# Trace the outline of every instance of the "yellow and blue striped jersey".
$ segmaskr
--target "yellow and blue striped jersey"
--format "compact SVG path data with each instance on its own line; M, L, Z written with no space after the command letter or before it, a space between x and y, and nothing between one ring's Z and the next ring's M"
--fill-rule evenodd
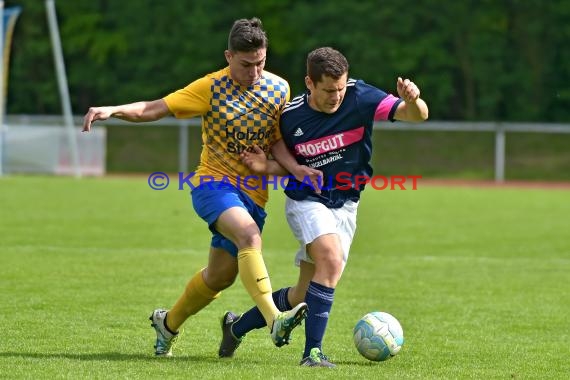
M203 145L199 165L195 175L192 179L192 183L197 185L202 177L217 181L227 181L239 187L253 199L255 203L263 207L268 200L267 185L262 183L260 176L253 176L244 188L239 186L239 181L252 174L240 159L240 153L255 144L262 148L267 153L273 144L281 138L279 126L280 113L289 99L290 91L287 81L274 74L265 71L258 82L248 87L239 85L231 79L229 67L207 75L168 95L164 99L170 111L178 118L202 117L202 141Z

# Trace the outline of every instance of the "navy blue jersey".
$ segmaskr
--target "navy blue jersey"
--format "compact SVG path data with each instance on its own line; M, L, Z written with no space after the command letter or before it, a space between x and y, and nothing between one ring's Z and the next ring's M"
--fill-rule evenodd
M331 208L341 208L347 200L357 201L365 185L356 180L357 176L366 176L370 178L372 174L372 168L369 163L372 151L371 137L374 120L393 120L395 111L401 100L360 80L348 79L344 98L338 110L332 114L316 111L309 106L307 93L296 97L286 105L281 115L280 124L282 137L287 147L299 163L322 171L324 175L322 193L317 195L306 181L301 182L291 178L285 192L288 197L297 200L310 200L320 202Z

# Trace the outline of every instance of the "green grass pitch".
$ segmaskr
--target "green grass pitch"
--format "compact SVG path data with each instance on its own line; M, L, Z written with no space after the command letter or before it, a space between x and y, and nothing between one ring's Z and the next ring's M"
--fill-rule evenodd
M425 379L472 378L499 379L566 379L570 371L570 292L570 191L558 189L474 188L419 185L417 191L365 191L359 211L359 223L348 266L338 287L323 351L339 366L335 370L298 367L304 340L302 327L293 333L293 343L280 349L273 347L265 329L249 333L233 360L218 360L219 319L225 310L244 311L252 304L239 281L220 298L186 323L172 360L153 358L154 333L147 318L155 307L171 307L190 277L205 264L209 240L204 223L195 215L186 190L151 191L144 177L88 179L13 176L0 178L0 378L19 379L91 378L276 379ZM388 311L401 321L406 341L399 355L383 363L370 363L359 355L352 344L352 327L363 314L377 310ZM296 281L297 271L292 264L296 246L283 215L283 193L272 191L264 237L264 254L275 290Z

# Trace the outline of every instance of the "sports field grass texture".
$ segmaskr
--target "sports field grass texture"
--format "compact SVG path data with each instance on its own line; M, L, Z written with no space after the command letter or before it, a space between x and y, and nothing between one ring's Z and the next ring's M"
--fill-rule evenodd
M303 345L303 326L294 332L292 344L279 349L272 346L267 330L250 332L233 359L218 359L219 319L225 310L244 311L252 304L239 281L216 301L187 322L172 359L153 358L154 333L147 319L154 307L170 307L181 293L188 279L205 264L209 240L204 223L194 214L186 191L152 191L144 178L81 179L15 176L0 179L0 378L13 379L144 379L148 378L189 379L567 379L570 372L569 356L570 190L559 189L475 188L420 185L417 191L365 191L359 213L359 223L348 266L337 290L323 351L339 366L335 369L298 367ZM377 310L387 311L399 319L404 328L405 344L399 355L383 363L369 362L358 354L352 343L352 327L363 314ZM269 215L264 233L264 252L274 289L294 283L298 273L291 263L296 246L283 216L283 193L274 190L268 209Z

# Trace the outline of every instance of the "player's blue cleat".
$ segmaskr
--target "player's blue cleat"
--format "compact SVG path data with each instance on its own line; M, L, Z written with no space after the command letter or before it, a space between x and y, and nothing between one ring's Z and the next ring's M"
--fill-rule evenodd
M309 356L301 360L300 364L301 366L318 367L323 367L334 368L337 366L330 362L328 358L322 353L320 349L315 347L311 349Z
M300 303L292 309L288 311L280 313L273 322L271 333L272 339L277 348L289 343L291 331L300 324L306 316L308 308L306 303Z
M236 338L232 331L232 327L233 323L237 321L241 316L236 315L230 311L229 311L224 314L221 320L222 336L222 340L220 344L219 351L219 358L228 358L233 357L235 351L239 346L244 338Z
M164 323L166 317L167 311L162 309L158 309L153 312L149 318L152 321L151 326L155 329L157 337L155 347L155 356L160 357L168 357L172 356L172 348L177 339L178 334L174 334L168 331L165 326Z

